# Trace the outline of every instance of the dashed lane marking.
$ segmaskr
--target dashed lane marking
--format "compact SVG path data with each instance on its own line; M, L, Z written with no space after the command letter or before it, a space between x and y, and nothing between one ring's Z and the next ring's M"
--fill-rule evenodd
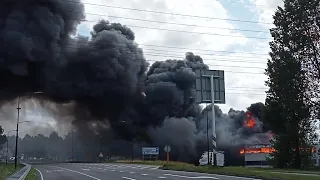
M219 178L207 176L193 176L195 177L186 176L171 174L163 174L166 176L178 177L182 178L191 179L219 179Z
M66 170L68 171L77 173L91 178L97 180L102 180L98 178L84 173L72 170L69 169L56 166L51 166L54 167Z
M137 180L132 178L127 177L122 177L123 179L132 180Z

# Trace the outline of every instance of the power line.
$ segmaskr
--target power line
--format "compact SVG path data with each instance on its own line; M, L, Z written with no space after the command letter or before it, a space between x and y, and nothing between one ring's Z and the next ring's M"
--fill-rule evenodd
M246 61L225 59L209 59L201 57L204 61L213 61L228 62L232 62L245 63L249 63L262 64L266 65L266 61L265 63L256 61ZM165 55L161 54L145 53L144 54L144 55L155 56L159 56L164 57L173 58L184 59L180 56L172 55L163 54ZM249 67L252 68L260 68L265 69L264 67Z
M211 64L205 63L205 64L213 66L220 66L231 67L244 68L248 68L252 69L251 68L261 69L265 69L267 68L261 67L257 67L251 66L245 67L247 66L233 66L225 65ZM166 57L170 57L174 58L175 57L169 56L160 55L144 54L146 55L155 56ZM241 62L239 63L243 62L242 63L246 61L221 61L224 62ZM179 57L178 57L175 58L184 59L183 58ZM251 62L246 62L249 63Z
M138 28L145 29L151 29L155 30L168 31L182 33L196 34L207 35L216 36L227 37L242 38L255 39L268 40L272 40L269 38L259 37L247 36L243 36L231 35L223 34L213 33L199 32L187 31L181 30L169 29L163 28L149 27L141 26L126 24L126 26ZM98 21L90 20L72 19L66 19L69 20L75 20L83 22L96 22ZM14 17L9 17L12 18Z
M155 47L159 47L171 49L184 49L188 51L188 50L201 51L213 52L226 53L240 53L245 54L260 55L269 55L267 54L258 53L244 52L231 51L213 50L203 49L187 48L180 47L170 46L153 45L148 44L140 44L138 45L146 46Z
M227 37L242 38L257 39L261 39L270 40L270 38L257 37L247 36L242 36L230 35L214 33L197 32L188 31L178 30L169 29L163 28L145 27L133 25L129 25L127 26L133 27L145 29L150 29L166 31L178 32L182 33L199 34L209 35L216 36L223 36Z
M203 19L221 20L230 21L247 23L264 24L273 24L271 23L266 23L255 21L245 20L241 20L225 18L217 18L213 17L199 16L184 14L174 13L158 11L146 10L133 8L123 7L108 5L99 4L91 3L82 3L82 4L95 6L112 8L119 9L124 9L128 10L144 12L151 13L162 14L179 16L196 18ZM80 2L77 2L69 0L62 0L60 1L65 1L73 3L77 3L78 4Z
M246 87L242 86L244 87L230 87L228 88L235 89L249 89L262 90L266 90L269 88L267 87Z
M227 3L236 4L244 4L258 7L269 8L275 8L272 6L260 5L252 3L247 3L243 1L239 2L240 1L234 1L228 0ZM219 2L224 3L222 0L219 0Z
M157 51L163 52L165 53L169 52L178 53L187 53L184 51L185 52L177 51L168 50L156 49L152 49L144 48L144 50ZM240 56L233 56L231 57L238 58L247 58L249 59L253 58L251 59L255 58L253 59L262 58L267 58L264 56L260 56L262 57L256 56L256 57ZM222 57L226 56L230 56L230 55L214 54L207 54L201 53L201 57L205 56L203 55L214 56L222 56Z
M125 19L137 21L150 22L162 24L180 25L181 26L199 27L214 29L220 29L231 30L240 31L249 32L266 33L271 33L268 31L256 30L246 29L232 28L218 27L208 26L193 24L188 24L180 23L170 22L162 21L150 20L146 19L134 18L118 16L102 14L88 13L86 11L86 14L98 16L106 16L111 18L120 19Z
M205 65L218 66L230 67L243 68L258 68L256 69L260 68L260 67L250 67L236 66L220 65L207 64ZM76 44L66 44L65 42L64 46L65 44L64 48L72 48L76 49L79 48L74 45ZM264 73L260 73L246 72L242 72L228 71L224 71L226 72L239 73L256 74L262 74ZM69 54L66 52L51 52L54 53L58 54L62 53ZM125 42L116 42L112 41L115 43L119 43L120 44ZM78 45L84 45L84 43L78 43ZM150 60L149 58L149 61L159 61L157 60ZM155 55L158 56L164 57L163 55ZM47 53L47 50L46 52L42 51L44 52L42 53ZM7 43L1 43L4 44L9 44ZM185 58L181 58L180 57L178 58L183 59ZM261 69L265 69L266 68L262 68L262 66ZM142 65L138 65L136 66L140 66ZM81 47L82 46L78 47L81 48ZM62 45L64 44L59 44ZM105 42L107 42L106 40ZM59 47L58 45L57 47Z
M234 92L235 93L231 92L226 92L226 94L233 94L238 95L236 94L250 95L267 95L264 93L246 93L238 92L240 93Z
M182 49L180 50L184 49L187 50L204 51L212 52L227 53L240 53L244 54L259 55L266 55L268 54L255 53L245 52L231 51L227 51L211 50L203 49L187 48L180 47L168 46L154 45L148 44L144 44L140 43L142 44L138 44L144 46L157 47L173 49ZM240 37L244 38L242 36L230 36L232 37ZM90 21L88 20L78 20L81 21ZM224 36L229 36L231 35L221 35ZM195 32L189 32L192 33L197 33ZM93 21L91 22L95 22L97 21ZM14 17L9 17L12 18ZM258 38L260 39L259 36ZM75 20L74 18L73 20ZM142 28L144 28L143 26ZM212 35L214 35L213 33ZM253 38L255 38L254 36ZM265 39L264 37L263 39Z

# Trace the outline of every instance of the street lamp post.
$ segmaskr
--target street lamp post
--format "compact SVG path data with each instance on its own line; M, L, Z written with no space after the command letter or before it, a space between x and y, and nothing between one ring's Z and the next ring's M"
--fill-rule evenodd
M6 155L6 165L8 162L8 156L9 150L8 152L9 146L8 147L9 140L8 142L9 133L17 130L10 130L12 131L8 131L7 134L7 147L6 152L7 150Z
M19 122L20 108L21 110L20 105L20 96L18 96L18 101L17 110L17 114L18 118L17 116L16 132L16 140L15 144L16 142L15 147L16 145L15 150L15 170L17 167L17 161L18 145L18 137L19 127L19 123L23 123L21 122ZM42 94L42 92L33 92L33 94ZM29 121L25 121L23 122L27 122Z

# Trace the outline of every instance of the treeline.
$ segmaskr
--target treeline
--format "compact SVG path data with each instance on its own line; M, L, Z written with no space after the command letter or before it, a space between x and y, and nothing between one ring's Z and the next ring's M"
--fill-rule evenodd
M133 155L135 159L136 158L141 158L141 149L142 145L118 139L111 139L107 137L95 135L89 135L79 134L75 132L73 133L70 132L64 137L59 136L57 132L52 132L49 136L45 136L41 134L34 136L26 135L23 137L18 139L18 154L20 158L23 154L25 159L40 159L40 158L49 160L68 161L74 160L77 161L91 161L95 162L99 161L99 155L101 151L105 157L102 158L106 159L114 157L124 158L131 159ZM15 144L16 136L8 136L8 146L12 156L14 156ZM6 143L4 143L2 147L6 148ZM85 139L83 138L85 135Z
M72 156L72 145L75 150L79 143L76 139L72 141L71 134L66 135L64 138L60 137L57 132L52 132L49 136L45 136L41 134L34 136L26 135L22 138L19 137L18 142L18 154L20 158L23 154L25 158L35 158L40 159L38 158L49 159L67 159ZM8 136L8 146L10 151L14 153L15 147L16 136ZM6 143L4 146L6 147Z

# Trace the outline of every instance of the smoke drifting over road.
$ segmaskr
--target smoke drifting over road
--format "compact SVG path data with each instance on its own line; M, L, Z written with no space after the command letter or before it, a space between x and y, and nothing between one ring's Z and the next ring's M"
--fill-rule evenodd
M94 26L90 38L80 36L72 38L80 22L85 19L84 7L79 0L68 1L58 0L2 0L0 4L0 101L2 106L19 96L32 92L40 91L44 94L36 97L42 102L50 101L58 104L51 111L56 114L74 116L73 123L81 132L93 130L101 134L111 131L122 138L130 141L134 139L160 145L171 144L176 150L177 159L186 159L195 157L206 145L206 117L209 107L202 111L199 105L195 103L193 86L196 77L194 71L198 69L210 69L204 63L201 57L189 52L183 60L167 60L163 62L154 62L148 71L148 64L141 49L135 41L134 32L129 28L118 23L112 23L102 20ZM228 146L232 142L242 142L249 141L252 134L259 132L265 132L261 129L247 130L242 125L246 113L232 110L227 115L223 114L220 109L216 106L218 143L222 146Z

